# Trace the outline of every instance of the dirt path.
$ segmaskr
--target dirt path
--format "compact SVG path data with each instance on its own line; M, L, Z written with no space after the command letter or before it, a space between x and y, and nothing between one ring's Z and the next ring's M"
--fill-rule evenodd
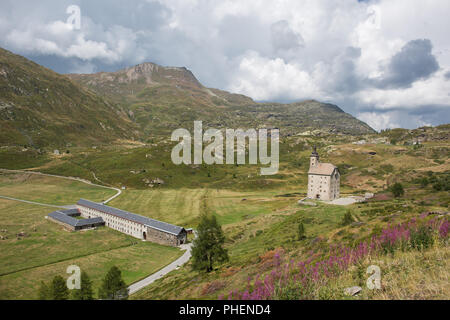
M51 174L47 174L39 172L30 171L22 170L14 170L4 169L0 168L0 172L17 173L23 173L39 175L53 177L70 180L81 182L87 184L94 186L110 189L116 191L116 194L104 201L103 204L106 204L120 195L123 192L119 189L114 187L97 184L91 182L91 181L75 177L71 177L61 176ZM97 181L102 182L96 177L94 172L92 172L92 173L94 177ZM23 201L21 200L12 198L10 199L12 200ZM39 204L39 203L28 202L28 203ZM54 206L57 207L66 207L64 206ZM42 205L46 205L46 204L40 204ZM53 206L51 205L47 205L48 206ZM26 202L28 201L22 200Z
M0 195L0 199L4 199L8 200L17 201L30 204L44 206L56 208L67 208L67 206L60 206L47 204L41 203L25 200L15 198L11 197L3 196Z

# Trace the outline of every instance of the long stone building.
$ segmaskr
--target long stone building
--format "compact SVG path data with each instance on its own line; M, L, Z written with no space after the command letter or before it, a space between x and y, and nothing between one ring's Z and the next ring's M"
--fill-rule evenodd
M47 218L72 230L78 230L103 225L136 238L165 245L178 246L187 242L187 233L185 229L181 227L146 217L98 203L83 199L80 199L76 205L76 209L61 211L56 211L49 214ZM80 216L86 219L78 219L72 217L74 216Z
M105 223L106 226L139 239L150 241L165 245L177 246L186 242L187 238L187 233L184 228L132 213L105 205L83 199L80 199L77 203L77 207L82 216L89 219L96 217L101 217Z
M337 167L330 163L321 163L319 160L319 155L316 150L315 146L310 158L310 166L308 174L308 186L307 197L313 199L328 200L332 200L336 199L340 197L340 175L339 171Z

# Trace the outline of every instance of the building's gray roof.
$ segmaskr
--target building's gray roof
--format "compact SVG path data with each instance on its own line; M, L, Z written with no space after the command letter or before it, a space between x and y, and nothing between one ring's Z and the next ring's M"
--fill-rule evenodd
M76 208L72 209L70 209L62 211L61 212L69 216L73 216L80 215L80 213L78 209Z
M163 222L153 219L112 207L102 204L83 199L80 199L77 203L77 205L83 206L116 216L131 221L168 233L176 235L179 235L185 228L178 226Z
M89 219L77 219L70 216L70 215L66 212L70 210L63 210L65 211L57 211L51 212L48 216L56 220L71 226L74 227L81 227L86 225L104 223L103 219L100 217L93 218Z

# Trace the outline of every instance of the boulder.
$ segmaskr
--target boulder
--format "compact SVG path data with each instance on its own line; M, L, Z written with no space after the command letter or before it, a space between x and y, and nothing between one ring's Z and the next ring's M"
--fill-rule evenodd
M361 292L362 290L362 288L358 286L354 286L352 287L346 288L344 291L346 295L353 296L354 296Z
M299 200L298 203L299 205L308 206L317 206L317 204L316 203L311 201Z

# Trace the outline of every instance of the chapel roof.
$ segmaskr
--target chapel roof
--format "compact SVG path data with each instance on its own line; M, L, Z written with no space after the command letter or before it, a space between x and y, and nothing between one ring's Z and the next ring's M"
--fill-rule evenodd
M337 167L330 163L319 163L315 166L311 166L309 170L308 174L327 175L332 175L335 169L337 169Z

